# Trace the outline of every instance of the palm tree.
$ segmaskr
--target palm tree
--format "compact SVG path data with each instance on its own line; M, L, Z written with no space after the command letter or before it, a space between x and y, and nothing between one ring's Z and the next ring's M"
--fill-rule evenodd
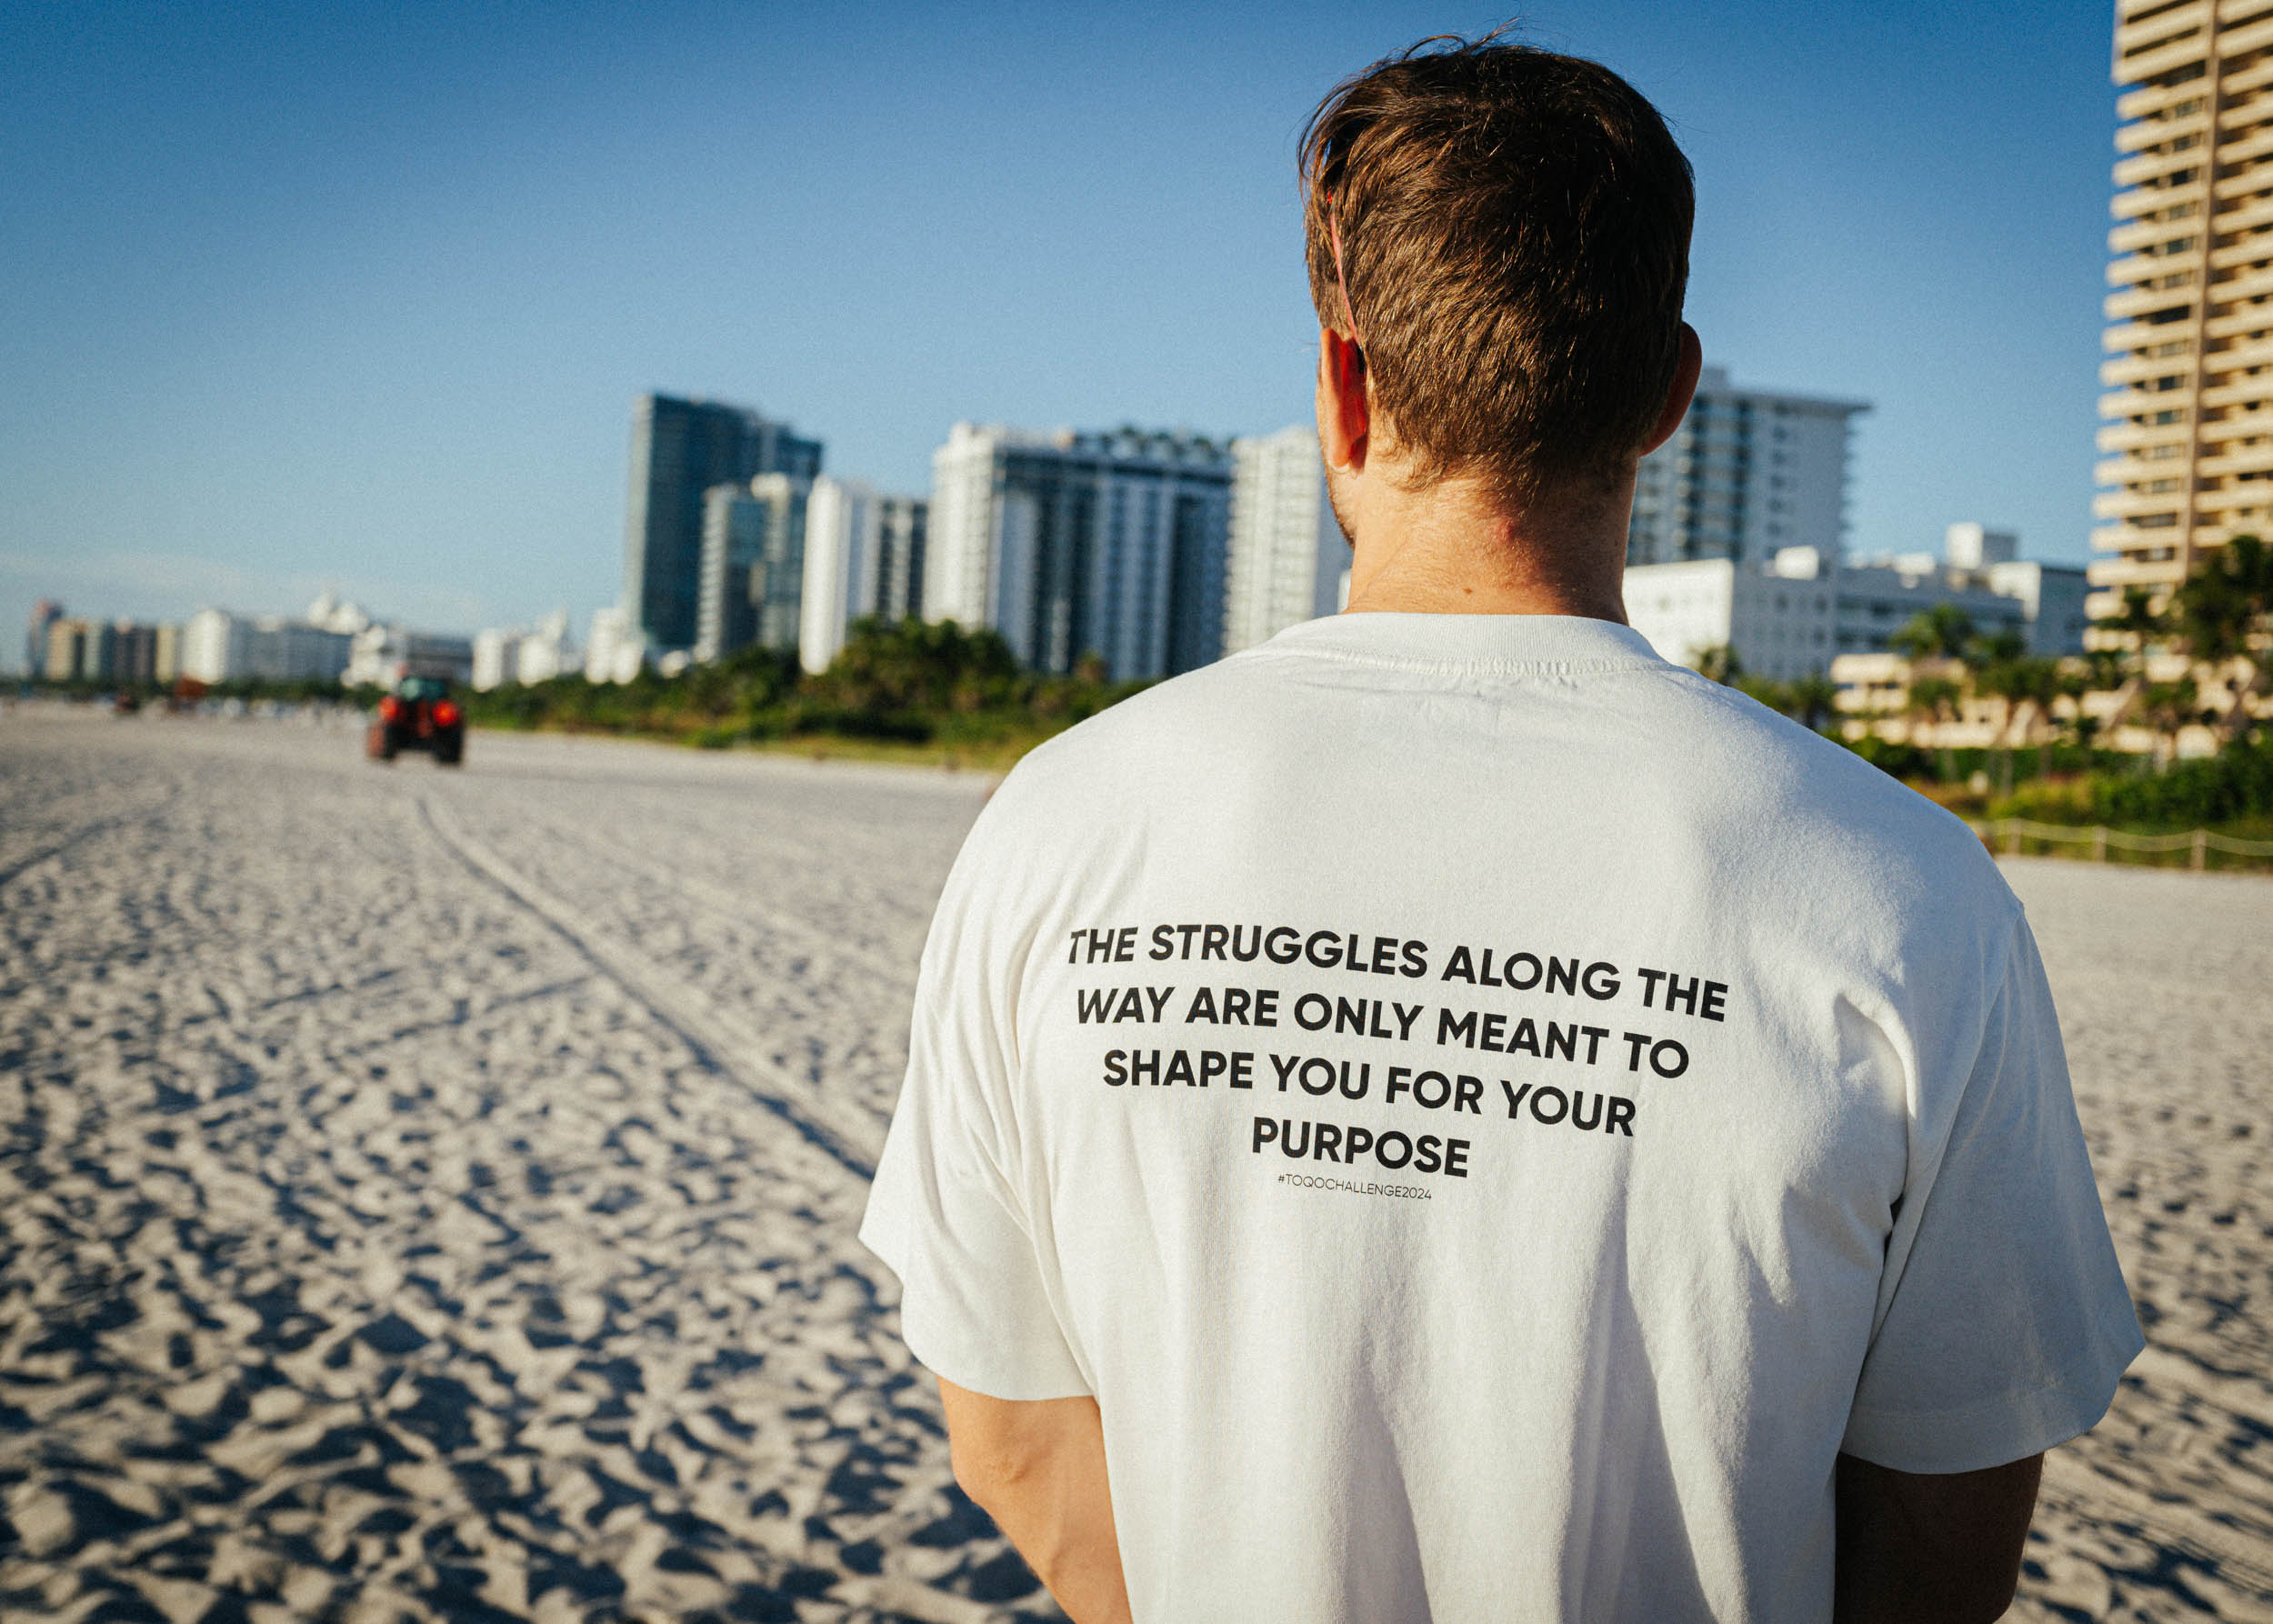
M1826 674L1817 672L1804 675L1795 679L1787 688L1792 707L1787 714L1812 731L1821 732L1826 722L1835 717L1838 687Z
M2139 712L2157 737L2157 767L2167 766L2175 756L2178 733L2198 716L2199 699L2196 682L2190 675L2174 681L2148 684L2139 697Z
M1955 717L1964 690L1959 683L1946 677L1928 677L1915 679L1909 684L1908 714L1913 717L1923 717L1938 724ZM1938 777L1946 782L1954 777L1954 757L1948 745L1939 742L1939 726L1937 729L1939 756ZM1912 742L1916 737L1916 728L1912 727Z
M2250 700L2264 690L2269 671L2260 651L2273 612L2273 554L2255 534L2235 536L2206 557L2174 593L2169 617L2174 636L2206 677L2228 677L2234 702L2223 718L2222 733L2228 741L2244 736L2255 724Z
M1956 604L1942 601L1919 613L1893 636L1890 647L1913 661L1937 657L1968 660L1976 638L1976 627L1970 617Z
M2133 586L2124 591L2119 614L2109 622L2112 629L2128 637L2133 653L2143 657L2148 647L2165 629L2163 617L2155 606L2150 593L2144 587Z
M1735 686L1745 672L1734 645L1723 644L1702 650L1697 656L1697 670L1708 679L1725 686Z

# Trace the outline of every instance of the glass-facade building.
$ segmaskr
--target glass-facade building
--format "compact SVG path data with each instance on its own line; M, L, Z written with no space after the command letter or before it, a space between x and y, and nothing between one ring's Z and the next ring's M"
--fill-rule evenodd
M797 647L803 593L806 513L812 481L775 473L760 475L744 485L718 485L705 494L697 573L696 621L691 651L698 661L715 660L753 645L788 652Z
M636 402L632 431L623 603L631 622L656 649L687 649L696 646L703 583L706 493L721 485L741 485L767 473L808 482L820 472L823 446L749 408L648 393Z

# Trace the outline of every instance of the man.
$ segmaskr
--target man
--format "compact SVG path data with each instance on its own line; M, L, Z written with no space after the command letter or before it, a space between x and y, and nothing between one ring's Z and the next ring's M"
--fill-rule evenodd
M941 1379L956 1472L1079 1621L1990 1619L2011 1598L2042 1451L2092 1425L2141 1342L2097 1201L2044 976L2019 907L1964 827L1846 751L1657 657L1623 622L1620 574L1636 462L1680 423L1700 369L1697 337L1680 320L1693 200L1687 165L1649 104L1601 66L1494 40L1427 44L1343 85L1304 143L1310 281L1322 328L1317 411L1335 508L1355 548L1348 612L1145 693L1032 754L980 817L946 886L922 968L908 1077L862 1236L901 1278L908 1345Z

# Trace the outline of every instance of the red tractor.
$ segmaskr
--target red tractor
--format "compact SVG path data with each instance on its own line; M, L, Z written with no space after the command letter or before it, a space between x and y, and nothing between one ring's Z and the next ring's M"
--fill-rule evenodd
M457 766L463 759L466 719L462 707L452 697L448 680L426 676L402 678L393 692L381 698L366 736L367 758L391 762L401 749L428 750L438 766Z

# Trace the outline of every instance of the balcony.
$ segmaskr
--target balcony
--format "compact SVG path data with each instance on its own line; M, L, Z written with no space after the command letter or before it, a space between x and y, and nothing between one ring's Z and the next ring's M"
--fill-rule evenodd
M2193 431L2189 424L2148 425L2116 423L2098 429L2094 442L2100 452L2110 454L2128 452L2141 448L2187 445ZM2182 455L2163 460L2183 466Z
M2111 419L2144 416L2168 412L2178 414L2162 423L2146 423L2138 426L2159 429L2191 421L2194 392L2182 388L2166 392L2153 393L2128 390L2111 392L2101 396L2098 402L2099 414L2103 418Z
M2273 16L2261 15L2252 20L2237 24L2236 15L2256 9L2246 0L2228 0L2219 7L2222 25L2218 44L2220 56L2224 61L2232 62L2273 44Z
M2242 376L2212 389L2203 389L2203 409L2207 412L2213 407L2248 407L2263 400L2273 400L2273 373L2258 373L2255 377ZM2228 416L2203 425L2203 435L2210 439L2252 432L2240 425L2254 418Z
M2107 267L2106 279L2111 287L2130 287L2152 278L2177 273L2192 273L2198 284L2202 281L2208 256L2198 245L2192 249L2172 254L2136 254L2111 261Z
M2158 344L2140 352L2120 356L2103 362L2099 369L2099 379L2103 386L2113 387L2139 384L2175 374L2190 377L2193 362L2190 355L2166 356L2150 353L2163 346Z
M2109 252L2121 256L2180 237L2191 236L2197 239L2194 248L2186 252L2199 251L2203 224L2198 218L2188 218L2176 221L2135 221L2112 228L2108 238Z
M2175 549L2180 536L2177 526L2156 532L2138 531L2128 526L2112 525L2097 527L2089 533L2093 548L2098 552L2126 555L2127 561L2146 567L2155 567L2151 564L2128 556L2148 550Z
M2197 497L2198 532L2214 523L2246 529L2268 526L2273 519L2273 481L2258 480L2220 489L2201 491Z
M2204 143L2178 152L2158 152L2135 155L2119 159L2112 167L2112 177L2118 187L2137 187L2188 169L2201 172L2209 155L2209 147Z
M2178 117L2142 116L2123 125L2117 133L2115 145L2119 153L2131 154L2182 135L2209 133L2207 106L2198 106L2194 111ZM2202 90L2196 86L2193 100L2204 100Z
M2203 325L2207 339L2239 339L2243 341L2229 350L2212 349L2205 355L2206 370L2224 370L2218 364L2223 356L2251 346L2273 334L2273 302L2264 303L2241 303L2238 308L2211 317Z
M2114 37L2115 71L2118 78L2148 75L2153 70L2142 67L2141 57L2191 42L2199 46L2210 20L2210 0L2197 0L2196 4L2185 5L2137 22L2125 22L2118 14Z
M2101 492L2093 498L2092 510L2095 517L2108 519L2141 517L2164 513L2174 514L2185 500L2185 491L2181 488L2163 492L2145 493L2119 490Z
M2273 128L2262 128L2245 136L2225 142L2217 148L2216 158L2219 170L2213 194L2221 198L2234 198L2255 191L2261 183L2251 184L2251 177L2257 174L2256 162L2273 155ZM2178 155L2183 158L2196 155L2200 149Z
M2119 85L2140 83L2205 59L2206 43L2198 30L2191 37L2178 40L2168 45L2145 51L2136 56L2126 59L2119 56L2113 74L2114 82Z
M2204 477L2235 476L2246 473L2263 473L2273 468L2273 444L2261 444L2220 450L2218 455L2202 456L2197 465L2198 474ZM2260 480L2238 488L2257 491L2259 495L2253 499L2273 500L2273 493L2267 490L2267 482ZM2273 425L2258 426L2272 434Z
M2181 185L2156 187L2136 187L2117 192L2110 203L2111 216L2119 220L2128 220L2178 204L2193 202L2198 206L2207 198L2208 185L2204 177L2198 175Z
M2273 199L2261 199L2219 214L2213 218L2209 229L2218 236L2238 235L2239 240L2211 249L2208 258L2211 267L2221 270L2248 264L2267 256L2268 249L2264 232L2273 226Z

